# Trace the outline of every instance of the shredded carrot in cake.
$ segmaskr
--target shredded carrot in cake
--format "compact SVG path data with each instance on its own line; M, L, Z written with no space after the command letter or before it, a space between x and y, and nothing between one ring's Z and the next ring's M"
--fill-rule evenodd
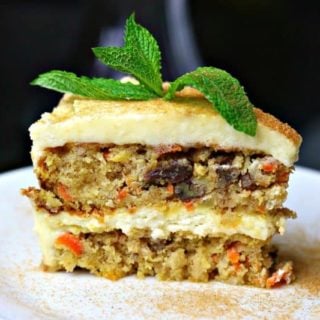
M266 281L266 287L269 288L277 288L289 283L290 283L290 280L289 273L283 269L279 269L270 276Z
M184 205L188 212L189 210L190 212L194 210L194 205L193 201L188 201L184 202Z
M168 153L172 153L179 152L183 150L181 146L179 145L175 144L173 145L161 145L155 148L155 151L160 155Z
M240 259L240 255L238 251L236 250L235 246L230 247L227 251L227 254L228 258L233 265L234 263L234 265L238 264Z
M65 201L72 201L74 200L72 196L69 192L68 188L63 184L59 183L61 184L58 184L57 188L57 192L60 198L61 198Z
M276 172L277 168L278 168L278 164L276 162L272 161L268 161L263 164L262 169L265 173L272 173Z
M257 206L257 210L259 213L263 213L267 210L266 209L265 205L259 205L261 206Z
M169 183L167 187L167 191L169 194L173 194L174 192L174 187L170 182L170 185Z
M128 195L128 192L126 187L125 187L121 189L120 189L118 193L118 196L117 197L119 201L123 201Z
M80 256L84 251L83 245L82 244L79 238L74 235L70 233L65 233L61 235L56 239L56 244L64 246L77 256Z

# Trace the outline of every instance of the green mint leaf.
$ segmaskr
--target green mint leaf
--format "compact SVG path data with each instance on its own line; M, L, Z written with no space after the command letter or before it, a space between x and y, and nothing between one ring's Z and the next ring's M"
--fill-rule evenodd
M191 86L203 93L206 98L212 103L214 108L220 113L225 120L237 130L245 133L251 136L256 136L257 120L252 105L248 99L243 88L237 80L224 70L212 67L201 67L192 72L186 74L180 77L173 82L165 96L165 99L169 100L174 98L175 92L181 90L186 86Z
M36 85L64 93L71 93L82 96L98 99L106 100L115 99L140 100L147 100L155 97L155 94L154 94L141 85L135 85L131 83L123 83L117 80L101 78L97 78L79 77L73 73L64 71L52 70L52 71L39 75L36 79L31 82L32 85Z
M158 81L158 86L160 82L161 92L162 90L161 63L161 54L160 49L156 40L150 32L146 29L140 25L135 22L135 17L133 13L127 20L125 30L125 39L124 39L126 47L133 47L138 46L145 56L149 61L151 63L153 72L156 76Z
M134 17L134 13L127 19L126 26L124 43L124 47L120 48L116 47L97 47L92 49L97 58L103 63L116 70L133 75L141 83L147 88L159 96L163 96L161 71L161 54L157 42L150 32L140 25L135 22Z

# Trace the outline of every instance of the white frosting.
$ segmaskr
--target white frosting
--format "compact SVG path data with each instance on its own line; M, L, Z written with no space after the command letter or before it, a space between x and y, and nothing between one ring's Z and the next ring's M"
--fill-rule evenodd
M66 232L70 232L74 234L85 233L98 233L110 231L117 229L130 236L135 230L140 229L150 230L151 237L155 239L167 238L170 233L177 232L188 232L202 237L207 236L230 236L236 234L242 234L260 240L265 240L277 233L283 234L285 231L285 217L249 213L239 211L236 215L230 216L221 213L207 207L198 207L190 213L182 204L169 214L160 213L156 208L148 207L140 207L135 213L131 213L124 209L116 209L112 215L107 215L100 217L94 215L86 216L73 215L65 211L55 215L49 214L43 209L34 209L35 223L35 230L39 237L41 249L44 257L44 262L48 265L55 265L55 248L54 243L58 236Z
M197 144L206 145L218 145L224 148L232 148L257 150L271 155L288 166L292 165L297 159L299 147L285 135L258 122L257 134L253 137L235 130L216 112L206 100L200 99L178 99L168 102L160 99L145 101L105 101L77 99L66 97L51 114L45 113L40 120L31 126L30 131L33 142L32 155L34 162L39 158L45 148L61 146L69 142L84 143L112 143L120 145L137 143L149 145L172 144L178 144L184 146L189 146Z
M155 239L160 238L166 238L170 233L179 232L189 232L202 237L209 235L211 236L224 234L230 236L237 233L246 235L256 239L265 240L277 232L284 233L285 218L280 216L263 215L239 211L235 214L221 213L211 208L203 206L199 206L190 212L182 205L167 214L159 212L156 208L150 207L140 207L133 214L122 208L116 209L113 214L102 217L94 215L86 216L80 216L63 211L56 215L52 215L43 210L35 211L36 228L37 232L47 237L48 233L47 229L63 232L69 231L76 234L82 232L86 233L90 232L97 233L119 229L125 234L130 235L136 229L146 229L151 231L151 237Z

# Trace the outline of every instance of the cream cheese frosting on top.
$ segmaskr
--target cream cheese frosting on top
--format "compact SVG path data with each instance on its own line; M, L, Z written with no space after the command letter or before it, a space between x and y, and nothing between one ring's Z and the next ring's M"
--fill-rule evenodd
M130 144L139 144L155 146L160 145L178 144L182 146L216 146L228 150L252 150L271 155L287 166L291 166L297 160L299 148L302 140L298 133L288 125L281 122L272 116L255 108L258 122L257 134L253 137L236 130L225 121L212 107L211 103L201 96L199 92L190 88L185 88L173 101L166 101L160 98L146 101L110 100L95 100L66 94L52 113L44 113L39 121L33 124L30 128L31 139L33 140L32 155L34 163L40 158L44 149L52 147L62 146L67 143L100 143L106 144L110 143L119 145Z

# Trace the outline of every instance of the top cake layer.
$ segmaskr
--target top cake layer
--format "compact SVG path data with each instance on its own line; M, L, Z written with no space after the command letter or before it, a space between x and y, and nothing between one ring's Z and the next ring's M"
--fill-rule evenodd
M258 124L256 136L252 137L234 129L213 109L211 104L197 91L187 87L172 101L166 101L162 99L157 99L145 101L109 101L93 100L72 95L65 95L52 113L45 113L40 120L31 126L30 131L33 142L32 155L35 164L41 155L43 150L50 147L62 146L69 142L86 143L109 143L121 145L135 143L154 146L163 144L167 145L176 144L187 147L192 145L215 146L227 150L251 150L271 155L287 166L291 166L297 159L301 138L297 132L288 125L281 122L274 117L255 108Z

